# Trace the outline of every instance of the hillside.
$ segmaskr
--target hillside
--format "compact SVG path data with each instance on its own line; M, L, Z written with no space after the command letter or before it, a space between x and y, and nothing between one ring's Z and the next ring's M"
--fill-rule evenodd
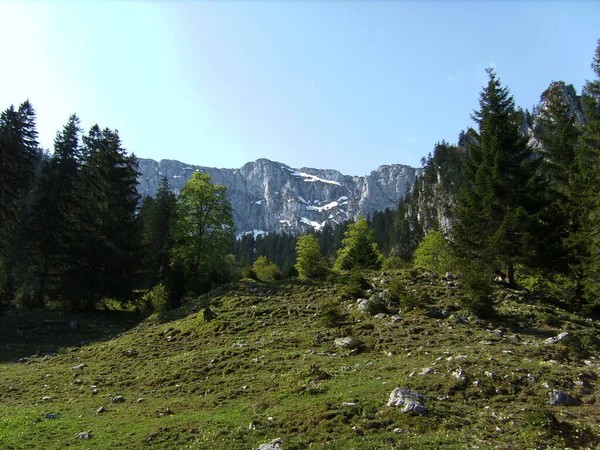
M339 300L349 289L339 282L305 283L294 281L266 283L247 280L223 286L173 312L136 322L134 316L82 315L53 312L36 313L13 311L0 319L1 362L0 369L0 446L5 449L38 448L125 449L148 448L251 449L280 438L280 449L329 448L593 448L600 443L598 323L541 302L534 294L495 287L496 313L490 320L476 319L460 308L460 279L454 281L426 273L402 271L390 273L372 272L364 276L372 283L371 294L391 301L385 314L373 316L359 310L355 299ZM425 396L421 415L386 406L391 393L397 387L410 388ZM392 286L403 300L400 307L385 292ZM207 304L217 317L205 314ZM567 403L549 404L549 398Z

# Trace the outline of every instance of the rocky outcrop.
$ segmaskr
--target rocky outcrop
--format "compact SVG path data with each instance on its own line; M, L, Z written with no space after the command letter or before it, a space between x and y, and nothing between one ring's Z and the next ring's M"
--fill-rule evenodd
M228 198L233 207L235 222L238 234L247 233L287 232L293 234L301 234L311 229L320 230L327 224L334 226L344 221L371 214L375 211L396 208L407 187L412 186L419 169L401 165L385 165L365 176L348 176L334 170L309 168L295 169L281 163L263 159L248 163L238 169L224 169L196 166L172 160L155 161L150 159L139 159L138 191L143 195L154 196L163 177L167 177L173 191L179 193L194 171L200 171L210 174L213 183L227 186Z

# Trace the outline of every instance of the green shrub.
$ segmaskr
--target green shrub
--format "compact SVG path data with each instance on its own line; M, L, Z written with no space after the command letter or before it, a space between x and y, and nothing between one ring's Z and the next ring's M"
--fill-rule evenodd
M442 273L452 269L452 257L450 245L446 238L438 230L429 230L420 243L414 254L413 263L414 267L423 269L431 272Z
M327 302L322 308L320 312L320 323L323 327L332 328L337 327L344 321L345 317L341 309L339 304L335 302Z
M456 262L456 265L459 270L460 276L460 284L463 290L463 294L460 298L462 305L476 315L480 317L491 317L493 314L493 304L491 296L491 283L489 273L489 268L480 262L472 260L461 259Z
M391 257L384 259L382 266L382 270L394 270L403 269L409 267L409 263L403 259L397 256L391 256Z
M256 273L252 268L252 267L247 266L242 269L242 278L246 278L254 280L258 280L258 277Z
M169 306L169 291L163 283L158 283L153 289L149 290L142 296L141 309L143 314L159 313L167 311Z
M356 300L357 299L365 296L365 290L370 288L370 285L362 275L359 271L354 271L346 280L345 285L341 294L342 299Z
M267 281L268 280L278 280L282 278L281 270L279 268L275 263L268 261L267 256L260 256L254 263L252 268L256 274L259 279Z

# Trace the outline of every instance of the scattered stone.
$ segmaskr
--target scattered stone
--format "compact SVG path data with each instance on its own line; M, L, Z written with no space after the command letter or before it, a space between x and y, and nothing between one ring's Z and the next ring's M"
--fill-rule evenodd
M548 393L548 404L553 405L562 404L570 406L575 405L579 403L577 399L559 390L555 389Z
M420 372L420 375L426 375L434 371L429 367L425 367L427 368L423 368Z
M493 372L485 371L485 375L489 378L494 378L495 376L495 374Z
M459 368L451 374L452 376L453 377L459 380L464 380L464 373L463 369L459 366Z
M59 415L54 413L48 413L45 415L45 419L48 420L55 420L59 418Z
M334 344L336 347L347 348L352 348L356 346L356 342L353 338L349 337L344 337L342 338L338 338L334 340Z
M445 278L449 280L451 280L455 279L455 277L451 272L447 272L445 275Z
M91 391L92 395L97 395L99 391L97 390L99 389L94 388L96 389L94 389Z
M106 412L106 409L105 408L101 406L102 407L100 407L96 410L96 414L100 414Z
M541 386L547 389L550 389L551 385L550 387L550 384L546 381L542 383Z
M384 313L379 313L375 315L374 318L378 319L382 319L386 318L387 315Z
M47 402L52 400L52 397L46 396L42 398L42 402L43 401Z
M551 337L545 340L544 343L544 344L549 345L559 342L569 336L569 333L565 332L564 332L554 337Z
M238 341L233 344L232 343L232 347L246 347L249 345L242 341Z
M281 438L277 438L268 443L262 444L259 446L258 450L279 450L280 446L278 445L282 444L282 442Z
M79 432L81 433L77 433L75 436L76 439L91 439L91 435L90 432Z
M394 389L391 393L387 406L390 407L396 406L397 407L404 406L402 412L407 413L411 413L419 415L425 415L428 409L422 404L425 400L425 396L413 390L406 388L399 388Z
M351 402L343 402L342 406L347 407L351 407L355 406L355 403Z
M400 428L396 428L392 431L395 433L400 434L404 433L404 430Z
M82 363L77 365L76 365L71 368L74 370L81 370L87 366L86 364Z
M138 398L136 402L137 403L141 403L145 400L142 398Z
M28 362L28 358L26 357L22 357L24 358L21 358L17 361L20 363L26 363Z
M380 298L376 296L372 296L368 299L357 299L358 309L362 312L367 313L371 315L374 315L379 313L383 313L387 312L387 308L385 302Z
M114 397L113 396L112 403L122 403L126 401L126 400L122 395L118 395Z
M481 382L478 380L477 380L472 383L473 387L479 387L481 386Z

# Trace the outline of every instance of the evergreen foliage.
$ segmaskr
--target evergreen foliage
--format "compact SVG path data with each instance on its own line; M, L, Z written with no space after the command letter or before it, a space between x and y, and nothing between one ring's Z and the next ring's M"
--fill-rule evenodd
M383 256L374 240L374 231L368 227L367 220L363 217L359 217L355 223L349 225L342 241L342 246L338 253L334 268L336 270L349 270L358 268L363 269L375 269L380 268L383 261Z
M453 224L453 240L461 254L470 260L481 261L486 267L506 266L509 284L514 283L514 264L519 263L538 263L537 254L538 213L541 206L536 194L543 191L536 176L536 172L539 160L533 157L531 148L528 144L528 138L521 133L519 120L513 99L507 88L503 87L492 70L488 69L489 83L480 96L480 108L472 117L478 125L477 139L468 145L468 154L464 160L463 174L467 187L462 189L454 211L456 218Z
M321 254L321 250L318 242L315 236L311 235L305 235L298 238L296 246L296 262L295 267L301 279L313 279L322 277L326 271L325 263Z

